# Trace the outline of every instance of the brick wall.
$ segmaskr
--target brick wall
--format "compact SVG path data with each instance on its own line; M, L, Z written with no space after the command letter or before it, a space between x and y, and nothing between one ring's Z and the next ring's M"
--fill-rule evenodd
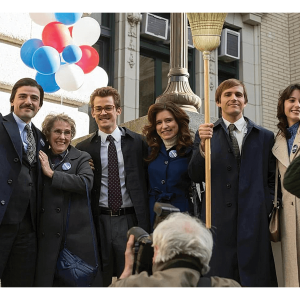
M275 132L278 130L276 125L278 121L276 116L277 112L277 104L279 91L285 88L291 83L300 82L300 74L299 70L300 66L300 57L299 53L300 39L300 13L295 13L291 14L285 13L269 13L267 14L263 14L261 25L261 44L262 96L263 126Z
M263 15L261 25L261 65L262 96L263 126L277 133L277 125L278 121L276 116L277 112L278 92L290 84L290 74L291 70L289 38L289 14L285 13L269 13Z
M290 43L289 42L290 47L291 75L290 77L291 83L300 83L300 54L299 50L300 46L300 14L298 13L291 13L293 14L289 14L289 29L290 37L289 35Z

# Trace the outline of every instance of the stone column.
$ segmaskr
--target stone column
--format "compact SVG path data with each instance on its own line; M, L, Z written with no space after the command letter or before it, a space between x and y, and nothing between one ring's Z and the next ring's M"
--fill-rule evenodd
M139 13L120 13L116 15L116 23L115 46L115 72L114 70L115 78L114 77L115 87L121 95L121 106L123 111L119 118L118 122L121 123L138 118L139 116L139 71L140 51L139 53L140 45L140 22L143 16Z

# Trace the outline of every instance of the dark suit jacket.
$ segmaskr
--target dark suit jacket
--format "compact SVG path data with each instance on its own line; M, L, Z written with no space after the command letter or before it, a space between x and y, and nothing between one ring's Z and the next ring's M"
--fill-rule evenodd
M17 179L21 169L22 161L22 151L23 147L17 123L11 113L5 116L0 115L0 164L1 168L0 177L0 225L4 215L8 206L13 189L18 188L16 185ZM43 134L32 123L32 127L36 141L37 165L38 170L37 189L37 212L41 211L40 210L41 194L42 184L41 180L42 176L40 162L38 156L39 150L46 151L48 145Z
M148 232L150 228L149 215L147 191L147 166L144 160L148 153L148 147L146 142L141 135L135 133L124 127L119 127L122 132L126 134L121 136L121 147L123 156L126 175L126 188L129 193L131 199L134 207L139 227L141 227ZM92 193L92 206L94 219L96 223L96 230L98 230L99 226L97 226L99 212L98 212L101 183L102 170L100 157L100 146L101 140L98 136L98 129L94 135L76 145L78 149L88 152L92 157L95 166L94 177L94 183Z

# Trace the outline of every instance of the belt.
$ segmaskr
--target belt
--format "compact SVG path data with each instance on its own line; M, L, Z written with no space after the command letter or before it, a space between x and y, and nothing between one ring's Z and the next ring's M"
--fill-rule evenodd
M103 214L113 216L119 216L129 214L134 214L135 212L134 207L127 207L121 208L116 211L114 211L108 208L102 207L99 206L99 214Z

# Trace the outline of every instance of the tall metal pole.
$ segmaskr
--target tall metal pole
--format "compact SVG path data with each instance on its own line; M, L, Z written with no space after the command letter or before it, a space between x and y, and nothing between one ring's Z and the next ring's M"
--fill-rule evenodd
M194 94L190 87L188 79L189 78L188 67L188 46L187 17L185 13L171 13L170 52L170 70L168 74L168 84L164 93L157 98L155 102L163 102L167 100L171 100L184 109L196 112L201 106L201 98Z

